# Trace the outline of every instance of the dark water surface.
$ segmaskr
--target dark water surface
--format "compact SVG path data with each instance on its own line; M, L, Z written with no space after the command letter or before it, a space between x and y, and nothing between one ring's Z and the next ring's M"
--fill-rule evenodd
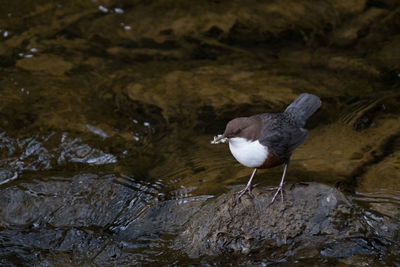
M204 202L226 192L232 185L245 184L252 170L239 165L230 154L227 146L209 145L213 136L220 133L231 118L265 112L281 112L299 93L310 92L321 97L324 106L308 121L309 137L294 153L287 179L288 183L315 181L340 188L365 214L372 227L384 220L390 223L391 234L382 245L366 237L364 249L350 253L346 258L335 257L335 253L324 250L311 257L293 257L301 260L282 259L282 263L313 265L363 264L400 266L400 108L400 10L397 1L327 1L318 4L311 1L258 2L239 3L232 1L124 1L0 1L0 265L5 266L96 266L148 264L173 265L273 264L267 260L252 261L252 257L191 258L174 249L175 235ZM257 173L256 184L278 185L282 167Z

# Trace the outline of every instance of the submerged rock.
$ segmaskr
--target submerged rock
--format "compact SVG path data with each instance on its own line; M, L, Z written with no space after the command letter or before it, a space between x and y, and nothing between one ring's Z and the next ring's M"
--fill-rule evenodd
M285 258L309 258L319 255L333 257L348 257L358 254L372 254L379 245L365 243L363 239L373 235L372 227L368 226L359 213L337 189L321 184L311 183L285 186L285 198L282 203L279 199L273 203L270 203L274 191L263 188L253 190L254 199L246 195L238 200L234 190L205 205L202 210L193 216L186 228L179 237L183 250L191 257L198 257L206 255L214 256L220 254L228 253L235 255L246 255L251 253L253 259L260 255L273 261Z
M48 54L49 55L45 55L29 58L23 58L17 61L16 66L17 66L25 70L32 71L42 71L51 75L64 75L73 68L73 64L56 55L52 55Z

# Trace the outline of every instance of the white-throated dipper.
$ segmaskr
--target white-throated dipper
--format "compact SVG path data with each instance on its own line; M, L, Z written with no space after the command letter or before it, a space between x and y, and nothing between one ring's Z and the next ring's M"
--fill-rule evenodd
M321 101L317 96L307 93L303 93L296 98L286 109L283 113L269 113L259 114L248 117L244 117L236 118L228 122L225 131L222 135L215 137L211 143L215 144L228 142L230 150L232 154L238 162L247 167L255 168L245 188L238 192L240 198L246 191L251 195L252 186L251 183L257 169L262 169L271 168L285 163L281 181L274 196L271 201L272 204L280 191L282 200L283 200L283 194L282 189L288 165L293 152L306 138L308 131L303 128L307 120L321 105Z

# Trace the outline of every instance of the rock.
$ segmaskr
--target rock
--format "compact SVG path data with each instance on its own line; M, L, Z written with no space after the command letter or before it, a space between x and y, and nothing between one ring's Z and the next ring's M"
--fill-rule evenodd
M362 166L374 160L376 154L381 152L388 139L397 134L400 128L398 118L384 117L384 112L380 111L370 123L369 127L359 131L357 127L361 127L358 119L363 120L363 115L378 105L379 108L379 103L366 103L364 107L358 106L356 111L347 112L347 117L340 119L341 121L313 130L308 137L303 146L299 147L292 156L294 161L308 171L325 175L317 179L321 181L334 183L356 174Z
M141 62L145 61L158 60L166 60L164 61L182 59L183 57L182 53L177 50L171 50L149 49L126 49L118 47L112 47L106 50L110 55L118 57L122 60L126 62L135 62L139 61Z
M100 14L95 18L83 19L67 29L72 32L89 36L94 39L105 44L124 45L135 48L157 48L167 49L171 48L171 43L186 50L196 58L202 58L205 52L207 58L220 56L209 47L203 48L204 42L210 39L217 40L225 44L246 45L263 44L267 43L273 45L283 39L291 38L290 43L312 39L317 35L324 34L326 28L338 23L342 18L359 14L365 9L366 0L338 0L321 2L288 0L275 2L271 1L264 2L252 1L244 5L230 1L189 2L180 0L155 1L145 4L138 4L133 8L127 8L123 16L125 21L121 23L121 14L110 13ZM198 45L192 46L194 40Z
M294 99L299 94L292 89L300 84L308 89L307 91L312 92L316 87L312 84L300 78L281 75L276 75L265 70L242 71L246 67L246 63L239 66L220 65L218 66L207 66L199 68L194 67L186 70L181 70L171 71L164 74L141 80L141 84L135 81L124 88L124 94L128 96L130 100L137 101L150 105L156 106L162 108L164 119L169 119L179 117L193 117L195 112L193 110L206 106L211 106L216 110L220 111L228 106L241 105L249 105L263 107L263 112L265 112L266 106L278 103L285 105ZM120 76L126 77L125 73Z
M277 259L284 257L289 257L288 253L300 258L306 255L311 256L319 253L325 256L346 257L361 253L368 254L374 251L376 247L363 245L362 237L374 235L373 230L363 219L361 215L354 206L350 204L343 194L334 188L321 184L312 183L308 184L297 184L285 186L285 202L278 200L270 204L271 199L274 192L264 188L253 190L254 198L245 195L238 202L236 193L237 188L213 201L205 205L197 214L193 215L186 228L179 237L179 243L183 244L181 248L191 257L197 257L207 255L214 256L220 254L227 253L239 255L252 253L252 258L262 255Z
M348 15L360 13L365 7L366 3L366 0L349 0L351 1L345 0L332 0L332 4L334 8L339 14Z
M42 71L52 75L62 75L71 70L73 66L73 64L64 60L59 56L47 54L48 55L43 55L35 57L29 58L24 58L17 61L16 65L21 68L30 71Z
M49 179L46 183L25 184L26 191L20 190L17 186L9 187L0 194L0 201L4 204L0 210L0 225L3 227L8 226L25 227L23 226L35 227L50 224L56 227L83 227L97 225L105 226L111 223L128 202L135 191L131 190L126 187L113 182L113 176L107 176L101 177L91 174L82 174L73 177L69 180L61 178L42 178ZM152 198L151 191L155 190L149 187L149 193L141 197L145 200L141 200L137 203L140 207L144 201ZM133 216L137 210L132 209L125 216ZM43 195L52 196L44 199ZM103 197L108 195L108 199ZM90 200L87 199L90 194Z
M369 167L367 171L360 180L357 191L366 192L375 192L381 189L389 189L395 191L400 191L400 171L398 163L400 162L400 152L396 151L386 157L378 163ZM375 178L380 177L380 180Z
M129 220L129 225L121 225L113 230L118 238L124 240L138 240L140 239L147 240L151 237L158 238L158 234L171 234L180 229L189 220L192 215L200 209L202 203L212 196L200 196L198 197L189 197L177 200L169 200L158 203L155 205L150 207L138 218Z
M400 186L400 167L399 169L400 155L399 149L400 147L400 138L395 139L393 136L388 148L395 151L386 156L380 157L377 158L378 163L366 167L366 172L359 178L356 191L358 192L360 201L365 203L368 205L368 209L392 219L394 224L398 224L396 218L399 218L400 212L398 206L400 202L399 198Z
M332 42L337 45L344 46L348 46L358 39L365 36L369 30L370 26L373 22L377 21L387 14L388 12L387 10L376 8L370 8L365 12L355 17L347 23L345 23L336 31L334 33L332 37Z
M400 52L400 35L396 35L390 40L379 50L378 50L376 54L372 55L371 59L378 63L382 68L397 72L399 72L400 68L399 58Z
M361 76L377 77L377 78L381 75L379 70L371 64L368 64L366 61L359 58L341 57L336 57L334 56L327 59L326 60L326 67L334 71L346 71Z

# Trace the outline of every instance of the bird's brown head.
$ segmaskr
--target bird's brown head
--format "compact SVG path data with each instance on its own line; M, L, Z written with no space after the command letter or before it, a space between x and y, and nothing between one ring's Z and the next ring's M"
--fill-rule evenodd
M229 138L240 137L245 138L248 140L254 141L258 139L260 135L261 129L261 119L257 117L239 117L241 118L236 118L228 122L224 133L223 136L229 139Z

